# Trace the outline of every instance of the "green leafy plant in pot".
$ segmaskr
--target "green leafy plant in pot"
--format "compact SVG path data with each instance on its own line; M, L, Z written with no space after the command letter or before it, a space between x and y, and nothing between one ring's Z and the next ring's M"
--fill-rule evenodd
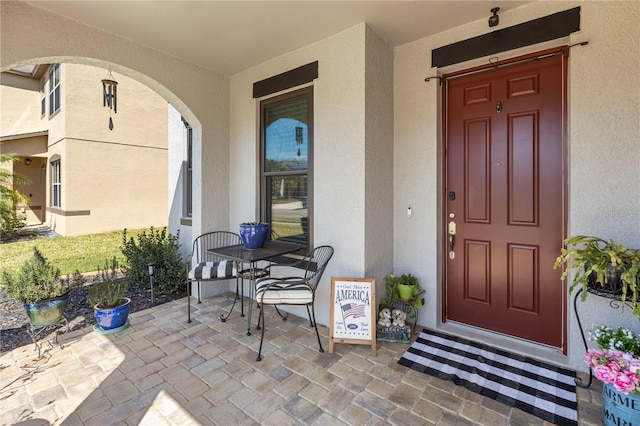
M611 239L607 241L597 237L578 235L566 239L564 243L566 247L561 249L561 253L554 264L554 268L567 266L560 278L564 280L572 269L574 274L569 290L571 294L576 286L581 286L581 300L585 301L589 290L599 293L612 294L623 302L627 302L631 305L633 314L640 319L640 249L630 249L621 244L617 244ZM616 288L611 289L613 283Z
M48 261L38 249L34 247L32 256L25 261L18 273L14 275L4 272L0 283L7 296L22 303L32 325L38 327L54 324L62 318L68 302L68 295L71 289L81 286L85 281L83 276L77 269L71 276L67 275L66 278L61 278L60 270Z
M407 314L410 318L415 318L417 314L417 310L425 303L424 298L418 297L425 292L419 288L419 283L417 278L410 274L404 274L397 276L391 274L385 278L386 297L382 299L379 305L379 310L386 308L393 309L400 304L404 304L408 307Z
M89 287L87 301L94 309L94 314L97 324L104 330L111 330L124 326L128 318L131 299L124 297L129 285L129 281L125 278L121 277L118 268L118 262L115 256L110 260L105 261L104 269L98 268L98 280Z

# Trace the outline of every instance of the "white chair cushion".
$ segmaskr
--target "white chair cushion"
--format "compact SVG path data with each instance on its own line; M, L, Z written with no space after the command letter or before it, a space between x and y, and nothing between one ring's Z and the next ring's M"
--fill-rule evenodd
M198 264L189 271L189 280L203 280L214 279L233 278L238 276L238 272L236 267L236 263L232 261L220 261L218 262L207 262Z
M309 304L313 302L313 294L309 287L304 284L293 285L286 283L278 283L266 291L266 287L278 280L260 280L256 286L256 299L258 303L270 304L274 305L281 304Z

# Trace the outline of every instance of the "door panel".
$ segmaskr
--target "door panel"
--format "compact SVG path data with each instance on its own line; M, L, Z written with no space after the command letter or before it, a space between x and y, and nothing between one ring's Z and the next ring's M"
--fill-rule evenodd
M553 269L553 263L562 244L563 234L563 189L565 184L563 172L565 56L558 55L526 63L447 80L445 91L447 104L446 133L446 193L455 192L456 197L447 201L447 222L456 221L456 233L453 239L453 256L446 255L446 319L456 321L558 347L563 345L565 291L560 278L561 271Z

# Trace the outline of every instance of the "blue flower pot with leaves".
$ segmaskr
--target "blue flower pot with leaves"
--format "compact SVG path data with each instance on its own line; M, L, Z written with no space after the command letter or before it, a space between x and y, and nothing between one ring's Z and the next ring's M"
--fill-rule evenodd
M123 304L112 308L99 308L94 305L94 316L98 325L104 330L114 329L124 325L128 317L130 310L130 306L131 298L123 298Z
M266 223L248 224L244 223L240 225L240 234L243 244L246 249L258 249L263 247L266 241L268 233L268 224Z

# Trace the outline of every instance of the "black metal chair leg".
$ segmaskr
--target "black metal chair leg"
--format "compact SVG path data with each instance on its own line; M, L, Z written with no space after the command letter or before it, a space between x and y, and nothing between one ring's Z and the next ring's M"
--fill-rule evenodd
M323 350L319 334L317 327L317 323L315 319L315 310L313 305L312 304L311 310L313 318L313 322L315 329L319 345L319 351L320 353L324 353L324 348Z
M279 310L277 307L277 305L274 305L274 307L279 315L282 319L283 321L287 320L288 317L288 313L287 315L283 315Z
M190 307L191 289L191 282L189 281L187 281L187 290L188 308L188 323L191 323L191 318L190 314L191 310Z
M312 319L310 310L309 305L306 305L306 308L307 310L310 323L310 326L314 326L315 321L313 320Z
M262 304L260 311L259 320L259 324L262 320L263 324L261 332L261 339L258 354L256 361L260 361L262 360L261 356L261 352L263 344L264 336L264 329L266 328L264 325L264 307Z
M240 291L241 309L241 317L245 318L244 309L244 278L236 278L237 282L240 281ZM239 271L239 266L237 266L237 270Z
M234 308L237 300L237 297L234 297L234 301L231 308L230 309L227 313L226 315L220 315L219 318L221 321L222 322L226 322L226 321L229 317L233 311Z
M233 305L232 306L226 315L220 315L219 319L223 322L227 322L226 321L232 313L236 303L240 298L239 293L239 289L238 278L236 281L236 291L234 297ZM243 315L241 314L241 316L245 316Z

